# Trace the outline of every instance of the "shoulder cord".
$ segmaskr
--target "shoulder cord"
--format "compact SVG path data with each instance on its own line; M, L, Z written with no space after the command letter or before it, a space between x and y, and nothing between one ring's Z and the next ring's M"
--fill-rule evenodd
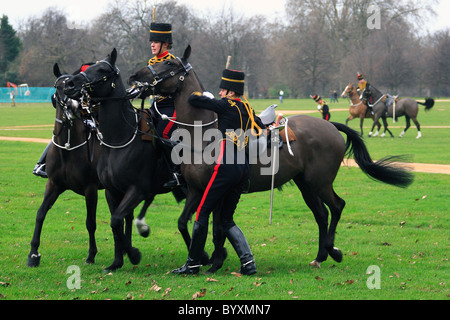
M237 110L239 114L240 118L240 127L242 131L241 131L239 137L236 133L236 130L235 130L231 132L224 132L227 137L222 140L227 140L235 144L238 149L241 150L243 146L240 146L240 142L238 138L242 135L243 127L243 121L241 112L238 106L237 107L237 103L230 98L228 98L228 103L229 103L231 107L235 107ZM246 146L248 141L248 137L245 137L244 146L245 147ZM248 121L245 129L247 130L248 126Z
M249 116L249 119L251 123L251 132L253 136L260 136L263 132L263 130L258 126L256 122L255 122L253 109L251 108L245 95L243 95L243 97L245 101L245 103L243 103L246 109ZM255 129L256 127L257 131L255 131Z

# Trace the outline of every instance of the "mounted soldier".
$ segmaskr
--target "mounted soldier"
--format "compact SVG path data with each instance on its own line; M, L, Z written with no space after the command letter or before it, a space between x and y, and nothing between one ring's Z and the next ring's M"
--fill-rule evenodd
M373 104L373 99L371 90L371 86L360 72L357 75L358 83L358 85L357 90L360 95L360 100L367 105L368 109L368 112L369 110L373 116L373 108L372 110Z
M151 51L154 56L148 61L148 65L153 65L160 62L175 59L177 58L168 51L172 48L172 31L171 24L163 23L156 23L151 23L150 33ZM172 96L157 95L153 97L153 100L151 104L151 110L156 118L156 130L158 137L169 140L173 132L177 127L173 121L167 120L162 118L162 115L167 115L171 120L176 120L176 114L174 106L174 101ZM180 171L179 165L175 165L171 159L172 146L165 143L161 143L163 152L172 173L172 178L164 184L164 187L169 188L177 187L185 184L185 183Z

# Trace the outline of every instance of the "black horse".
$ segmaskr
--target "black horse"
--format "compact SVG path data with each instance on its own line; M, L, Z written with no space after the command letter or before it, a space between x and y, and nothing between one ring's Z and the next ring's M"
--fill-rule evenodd
M98 197L98 189L102 188L95 169L100 149L99 142L86 123L80 117L76 115L75 108L78 102L67 98L63 92L65 82L74 75L62 74L57 64L55 64L53 70L56 77L55 86L56 90L52 100L56 113L52 142L49 148L46 159L46 165L48 177L43 201L37 212L35 227L27 262L28 267L39 267L41 256L38 251L43 223L47 213L61 194L68 189L85 197L87 213L86 226L89 233L89 253L85 263L94 263L97 250L95 237L96 225L96 213Z
M83 116L79 101L68 98L64 93L65 83L74 75L80 73L80 68L72 74L62 74L58 64L54 64L53 73L57 78L55 82L55 93L51 100L56 112L55 123L52 140L46 158L46 165L48 177L43 201L37 213L34 233L31 243L31 249L27 261L27 267L39 267L41 255L38 251L40 244L40 237L44 221L48 212L61 194L68 189L85 197L87 213L86 224L89 235L89 253L85 263L91 264L95 262L97 251L95 236L96 226L96 216L98 197L98 190L104 189L98 178L96 167L101 149L99 141L95 132L95 114L93 119ZM132 215L126 223L126 236L131 242L132 226ZM139 215L143 218L151 202L145 202ZM140 233L146 237L149 232L148 226L142 225Z
M163 183L169 179L170 172L165 160L161 155L161 149L152 143L141 138L140 127L141 114L139 109L135 109L130 102L121 78L119 70L115 65L117 54L115 48L109 56L91 66L82 73L74 76L66 82L64 93L75 100L81 98L91 104L99 104L98 113L98 134L101 138L101 150L98 161L97 169L98 177L105 189L106 197L111 214L111 226L114 237L115 249L115 257L113 263L104 270L108 272L123 267L123 252L127 253L130 260L133 264L138 264L141 259L141 252L136 248L132 247L130 239L124 234L123 227L124 219L130 219L135 207L145 199L147 207L153 200L155 195L170 192L171 190L163 187Z
M397 157L387 157L375 162L371 158L363 141L357 132L342 124L330 122L308 116L300 115L287 118L289 125L297 139L291 143L293 156L288 152L288 148L284 147L279 152L279 171L274 175L276 188L293 180L301 192L306 203L313 213L319 228L319 250L317 256L311 265L318 266L330 256L339 263L342 259L342 252L334 246L335 233L345 202L334 192L333 183L345 155L353 155L360 168L373 179L399 187L406 187L413 182L413 175L403 168L393 165L392 162L401 159ZM142 69L129 79L139 85L152 88L155 93L171 94L174 98L178 124L190 133L191 137L195 137L197 128L192 127L195 121L203 123L202 132L213 127L216 116L212 111L193 108L187 101L192 92L203 92L203 87L188 61L192 49L188 45L182 58L156 64ZM213 171L213 165L204 163L199 164L191 163L183 163L181 169L189 188L185 208L179 220L179 228L189 249L190 236L187 227L187 219L197 207ZM270 190L272 178L269 174L261 174L264 166L259 163L251 166L251 171L249 192ZM225 237L219 226L220 218L214 215L214 228L213 232L215 246L213 267L208 271L213 272L222 266L223 258L222 254ZM198 148L191 138L193 144L182 151L190 153L189 159L193 159ZM328 227L328 207L331 212L331 223ZM340 132L347 134L346 143ZM203 140L203 149L209 142Z

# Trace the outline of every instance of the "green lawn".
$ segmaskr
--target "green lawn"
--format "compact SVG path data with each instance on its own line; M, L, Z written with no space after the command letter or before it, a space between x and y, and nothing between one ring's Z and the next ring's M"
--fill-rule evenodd
M146 219L152 229L150 237L144 240L134 232L134 245L142 251L142 262L135 267L126 259L123 269L111 274L102 274L102 269L110 264L113 258L113 239L109 223L110 216L104 196L104 191L100 191L96 234L99 251L94 265L84 265L88 247L88 236L85 226L85 208L83 198L71 192L64 193L49 212L43 228L40 251L42 255L41 266L37 268L25 267L36 214L43 197L46 180L34 176L30 173L46 144L39 143L0 141L0 287L0 300L26 299L61 300L82 299L162 299L167 300L192 299L195 295L197 300L283 300L336 299L401 299L414 300L418 299L447 300L450 294L448 258L449 234L448 204L450 179L449 175L416 173L414 183L407 189L400 189L372 181L357 168L342 167L334 184L336 192L347 202L337 231L336 244L344 254L344 262L325 261L320 269L312 269L308 265L316 256L318 244L317 224L295 186L286 186L282 192L276 190L272 226L268 222L270 192L243 195L234 218L244 232L255 256L258 273L250 277L238 277L239 261L230 244L226 243L229 255L222 269L216 274L185 277L172 275L170 271L186 262L187 251L177 228L177 220L182 208L170 195L158 196L150 208ZM416 129L411 128L404 138L365 138L374 159L390 154L412 154L415 162L449 164L449 129L423 128L423 138L416 140ZM0 105L0 136L11 136L51 138L52 127L44 129L4 130L5 127L24 125L52 125L55 111L50 105L38 104L15 107ZM418 116L423 126L448 126L449 102L439 103L428 113L421 111ZM71 265L80 269L81 289L70 289L67 284L71 275L66 272ZM374 274L366 274L371 265L379 268L380 289L369 289L367 283ZM298 103L300 109L315 108L315 104L308 100L286 101L291 109ZM332 120L344 122L347 112L334 112L331 105ZM258 110L272 101L249 101ZM213 250L211 231L205 248L209 253ZM339 108L349 107L347 103L340 102ZM393 128L397 136L402 129ZM355 129L359 124L350 122Z

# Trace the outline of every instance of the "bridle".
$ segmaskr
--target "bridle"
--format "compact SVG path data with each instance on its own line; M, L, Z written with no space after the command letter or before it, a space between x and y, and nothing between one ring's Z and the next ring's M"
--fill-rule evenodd
M52 97L52 101L55 108L58 106L63 113L62 119L56 118L55 116L55 121L61 124L61 127L58 133L54 133L52 137L52 143L57 147L64 150L71 151L79 148L85 145L91 138L91 133L89 130L89 134L85 141L73 147L72 147L70 143L71 135L71 129L73 125L73 118L80 118L69 108L68 104L69 100L74 100L67 97L61 98L56 90ZM64 127L67 127L67 142L63 145L58 144L54 139L61 134ZM59 76L55 81L54 86L57 90L57 83L62 79L64 79L64 82L72 76L66 74Z
M348 86L344 89L344 92L340 95L344 97L350 96L350 95L352 92L350 89L350 85L346 85ZM360 103L354 104L353 103L352 101L350 107L356 107L364 103L363 102L363 101L358 102ZM353 90L353 85L352 88ZM345 92L345 96L344 95Z
M91 80L88 76L84 71L79 73L85 78L86 82L86 83L83 84L81 89L82 93L89 93L93 91L96 87L96 86L109 80L111 80L116 77L120 74L120 70L116 67L118 66L113 66L111 63L106 60L101 60L96 63L96 64L100 63L104 63L108 65L110 67L111 71L111 72L104 76L96 80ZM112 82L112 86L114 89L115 85L114 82Z
M181 73L183 73L179 76L177 85L175 90L172 94L177 92L181 86L182 82L184 82L185 78L189 73L192 69L191 63L184 64L182 60L178 57L175 58L180 62L181 67L176 70L172 70L162 75L158 75L153 66L149 64L147 67L151 72L154 78L154 80L151 84L147 83L141 83L145 87L150 87L152 90L154 96L157 85Z
M181 58L177 57L176 58L180 63L181 67L176 70L172 70L164 74L158 74L152 65L148 65L147 67L151 72L154 78L153 83L144 82L140 82L136 81L136 86L140 88L141 92L145 92L149 87L152 91L153 95L156 95L156 88L159 84L168 79L172 78L181 73L180 77L179 75L177 86L172 94L174 94L181 88L181 84L184 82L185 78L189 73L193 69L190 63L184 64ZM186 126L195 127L204 127L209 126L213 124L219 120L217 118L209 123L203 124L195 124L185 123L174 120L170 117L164 114L161 114L155 101L155 108L157 112L163 120L167 120L173 123Z
M82 105L86 105L89 113L93 114L89 110L99 105L102 101L121 100L126 100L133 99L141 93L132 92L134 93L128 93L123 96L119 97L92 97L91 94L98 86L107 82L111 80L111 86L113 89L116 88L115 82L116 78L120 75L120 71L117 67L112 65L109 61L105 60L99 60L96 64L100 63L104 63L108 65L111 70L109 73L97 79L93 80L90 79L86 72L80 72L80 75L82 75L86 81L86 82L81 85L81 101ZM116 149L124 148L133 142L137 135L138 131L138 127L136 126L135 130L130 140L120 145L113 145L106 143L103 139L103 135L100 131L98 127L95 127L97 137L101 145L104 145L109 148ZM138 115L134 109L135 121L137 125L138 122ZM93 119L93 120L95 124L95 120Z

